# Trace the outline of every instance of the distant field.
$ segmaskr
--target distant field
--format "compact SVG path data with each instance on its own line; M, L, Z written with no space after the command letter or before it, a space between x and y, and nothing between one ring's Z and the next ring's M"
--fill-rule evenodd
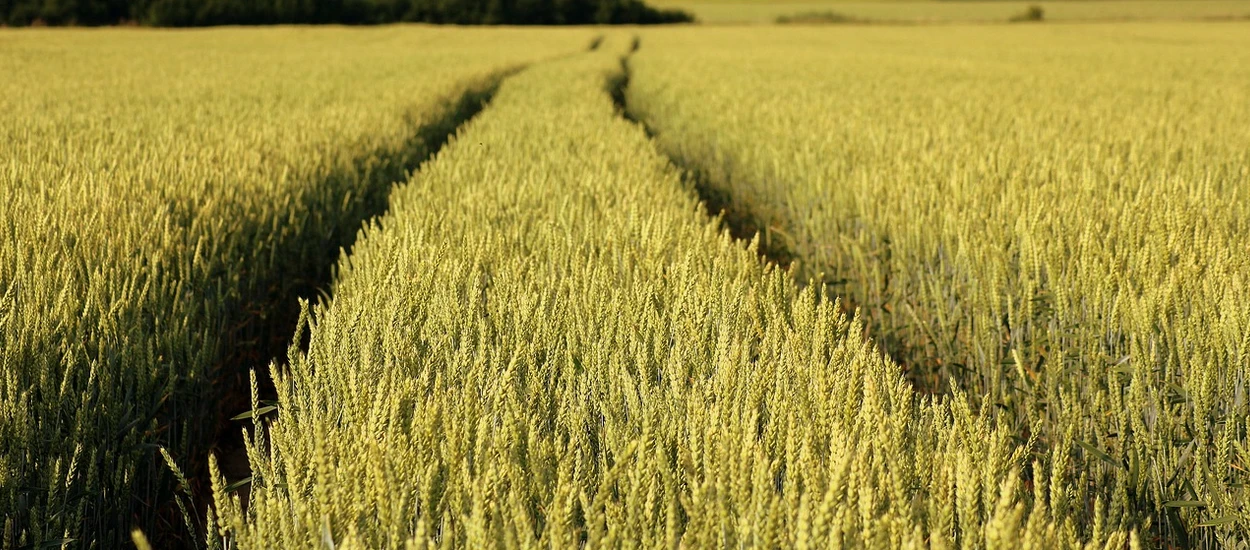
M746 0L655 0L653 4L666 8L680 8L692 12L701 22L717 24L734 23L771 23L779 17L812 12L832 12L859 19L885 21L957 22L962 21L1004 21L1023 12L1031 5L1042 6L1047 20L1062 21L1105 20L1153 20L1250 18L1250 0L1172 0L1048 1L1031 2L1023 1L950 2L938 1L856 1L818 0L794 2L769 2Z

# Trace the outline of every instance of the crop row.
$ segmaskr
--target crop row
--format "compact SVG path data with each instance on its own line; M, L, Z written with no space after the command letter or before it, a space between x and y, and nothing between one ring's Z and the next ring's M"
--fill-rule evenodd
M721 231L640 127L618 116L605 86L618 80L627 37L612 36L596 51L533 66L505 80L492 103L406 185L393 192L391 211L370 226L339 266L332 300L306 308L307 352L292 346L288 367L275 370L276 411L255 399L256 432L247 445L253 473L247 481L214 475L218 543L243 548L298 547L740 547L920 547L1023 540L1052 547L1075 542L1063 494L1026 512L1021 500L1026 482L1047 487L1049 471L1022 478L1028 458L1011 436L959 401L919 399L899 371L860 336L863 329L815 286L801 291L786 272L759 262L754 252ZM1107 547L1123 547L1126 534L1107 531Z
M1243 27L1163 24L1008 29L988 27L951 32L935 29L757 30L747 37L723 30L647 32L643 49L631 60L631 84L626 97L632 114L649 125L664 150L756 215L758 226L797 257L796 274L845 297L860 311L875 342L902 365L919 391L962 394L1006 424L1020 441L1034 440L1032 450L1052 477L1051 510L1076 517L1080 537L1097 537L1106 530L1139 530L1165 545L1230 545L1250 538L1250 503L1247 499L1250 353L1250 114L1244 75L1250 52ZM1033 507L1045 498L1036 483Z

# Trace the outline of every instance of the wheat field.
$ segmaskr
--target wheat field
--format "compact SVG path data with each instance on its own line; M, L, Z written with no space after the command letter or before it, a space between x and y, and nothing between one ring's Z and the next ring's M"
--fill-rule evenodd
M1247 377L1250 349L1250 25L1236 21L1049 22L1040 24L670 26L665 28L272 27L187 30L0 28L0 531L1 548L731 548L1241 548L1250 538ZM1045 13L1104 9L1109 2L1068 2ZM1147 13L1146 0L1126 0L1112 9Z

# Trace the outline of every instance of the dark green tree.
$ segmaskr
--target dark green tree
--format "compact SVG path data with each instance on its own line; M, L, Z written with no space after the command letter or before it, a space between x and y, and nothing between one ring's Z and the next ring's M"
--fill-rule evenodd
M548 25L579 24L664 23L693 21L688 13L658 10L643 4L642 0L0 0L0 22L10 25L21 26L40 22L51 25L106 25L129 21L152 26L192 26L290 24L382 24L402 21L470 25L477 24Z

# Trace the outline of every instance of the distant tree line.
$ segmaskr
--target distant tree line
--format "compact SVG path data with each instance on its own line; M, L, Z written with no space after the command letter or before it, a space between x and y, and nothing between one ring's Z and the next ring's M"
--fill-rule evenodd
M37 24L58 25L109 25L127 23L155 26L257 25L270 24L377 24L399 22L466 24L558 25L567 24L646 24L688 22L694 20L690 14L679 10L660 10L646 5L640 0L0 0L0 23L16 26Z

